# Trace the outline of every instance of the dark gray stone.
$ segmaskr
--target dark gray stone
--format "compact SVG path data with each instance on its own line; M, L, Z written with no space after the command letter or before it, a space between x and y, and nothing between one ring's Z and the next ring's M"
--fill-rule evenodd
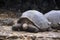
M5 18L7 19L0 19L0 25L6 25L10 26L14 24L14 23L13 19L9 18Z

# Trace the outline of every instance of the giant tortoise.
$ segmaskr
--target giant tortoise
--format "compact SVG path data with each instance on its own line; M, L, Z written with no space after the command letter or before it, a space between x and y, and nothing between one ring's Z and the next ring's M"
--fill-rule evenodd
M18 30L16 29L21 30L31 32L36 32L49 30L50 26L51 23L45 18L43 14L38 11L34 10L27 10L29 11L25 11L21 16L17 22L17 25L13 25L12 30Z
M50 23L51 21L51 27L54 29L60 29L60 10L53 10L49 12L44 15L49 21Z

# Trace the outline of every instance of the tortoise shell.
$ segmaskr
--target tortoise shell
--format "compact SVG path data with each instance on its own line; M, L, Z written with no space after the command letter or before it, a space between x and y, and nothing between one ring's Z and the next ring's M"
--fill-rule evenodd
M60 19L60 10L53 10L49 12L44 15L52 24L50 25L54 28L57 28L57 26L59 30L60 28L59 29Z
M50 23L44 16L42 13L36 10L29 10L27 11L26 11L22 14L17 23L19 23L24 22L21 20L27 19L31 21L31 23L32 23L39 29L46 29L50 27L49 23Z

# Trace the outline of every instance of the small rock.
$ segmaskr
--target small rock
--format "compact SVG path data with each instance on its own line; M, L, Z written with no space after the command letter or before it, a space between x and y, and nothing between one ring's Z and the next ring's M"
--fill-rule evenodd
M5 18L7 19L1 19L0 21L0 25L6 25L10 26L14 24L13 19L9 18Z

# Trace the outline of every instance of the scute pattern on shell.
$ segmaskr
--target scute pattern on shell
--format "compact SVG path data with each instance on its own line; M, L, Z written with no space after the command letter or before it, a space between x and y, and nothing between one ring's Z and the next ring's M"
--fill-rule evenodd
M58 24L60 21L60 10L53 10L49 12L44 15L52 24L53 28L54 27L60 26Z
M24 12L20 18L19 17L19 22L21 18L27 18L28 19L35 24L37 28L42 29L48 29L46 28L50 27L49 22L44 16L43 14L38 11L34 10L29 10L25 12Z

